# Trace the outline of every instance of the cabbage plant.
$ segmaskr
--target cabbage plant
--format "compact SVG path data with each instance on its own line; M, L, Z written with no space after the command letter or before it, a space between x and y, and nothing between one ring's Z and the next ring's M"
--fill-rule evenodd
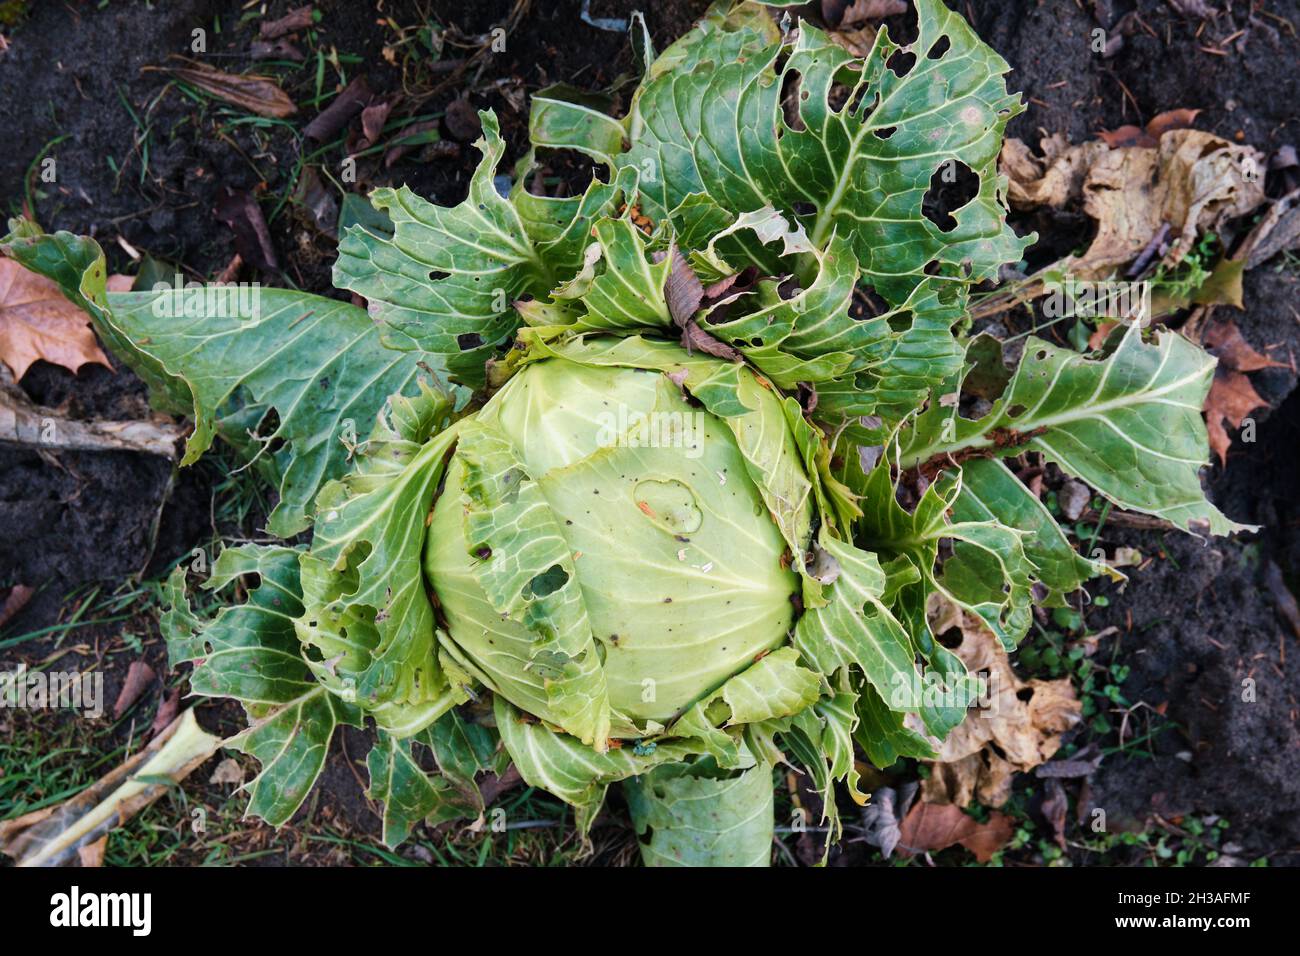
M203 586L227 602L209 615L192 609L183 568L171 575L163 627L174 664L191 663L194 694L240 700L250 725L228 743L261 761L248 809L276 826L292 818L314 785L338 725L374 726L369 794L383 805L383 841L396 846L420 823L483 817L482 775L514 764L524 781L567 802L584 837L614 784L620 784L647 864L767 864L772 847L774 770L796 768L820 795L828 842L838 835L837 791L862 805L854 753L883 768L903 757L925 758L964 717L978 686L931 632L926 611L938 595L979 616L1009 649L1028 631L1034 603L1060 605L1106 565L1080 553L1005 459L1035 451L1121 507L1159 516L1189 531L1226 533L1238 528L1204 499L1198 473L1208 456L1201 412L1214 361L1178 334L1129 327L1086 356L1031 337L1013 369L992 338L968 335L968 292L1031 244L1008 228L996 161L1006 123L1022 106L1005 88L1006 63L938 0L917 0L918 38L901 46L882 28L868 57L857 59L817 29L757 3L724 4L655 58L642 22L633 20L644 73L620 118L602 96L554 86L533 97L530 152L519 161L508 195L497 190L505 146L494 114L482 113L481 159L462 204L440 207L403 188L374 190L375 219L342 237L334 280L369 308L291 290L263 289L253 316L182 289L106 294L104 256L94 241L15 221L4 251L59 281L117 355L146 380L158 408L194 417L185 464L220 437L242 451L279 492L267 529L284 542L227 548ZM541 195L528 187L546 150L579 150L602 170L578 196ZM940 223L922 206L933 177L958 165L979 181L973 197ZM242 604L230 594L237 579L254 582Z

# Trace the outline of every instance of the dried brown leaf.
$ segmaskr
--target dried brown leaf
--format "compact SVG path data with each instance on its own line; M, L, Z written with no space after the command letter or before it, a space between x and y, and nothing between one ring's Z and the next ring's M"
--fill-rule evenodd
M373 97L365 75L355 77L303 130L303 135L307 138L320 142L329 141L368 105Z
M80 866L87 868L95 868L102 867L108 839L107 833L95 842L79 847L77 851Z
M375 144L379 139L392 108L392 102L384 101L369 105L362 110L361 117L363 135L367 146Z
M260 116L282 119L297 113L297 107L274 78L251 74L231 74L197 64L192 67L164 67L144 69L159 69L196 87L214 97Z
M1072 522L1078 520L1091 500L1092 492L1088 486L1076 480L1069 480L1064 483L1058 492L1058 502L1065 517Z
M1203 336L1203 344L1218 357L1220 364L1233 371L1248 372L1270 367L1286 367L1285 363L1278 362L1255 350L1244 338L1234 321L1212 322L1206 326Z
M1015 138L1005 139L999 161L1001 173L1009 178L1008 199L1013 207L1025 209L1042 206L1061 208L1080 199L1085 178L1093 162L1108 149L1103 142L1094 141L1071 147L1063 135L1054 134L1040 141L1041 157L1035 156L1026 144Z
M980 863L987 863L995 853L1009 842L1014 833L1014 826L1011 818L997 811L992 812L987 822L981 823L954 805L917 802L900 823L898 849L910 853L936 851L958 844L971 851Z
M1041 806L1041 810L1051 829L1056 843L1063 851L1066 847L1065 832L1068 809L1068 798L1060 780L1054 777L1049 777L1046 782L1045 789L1046 794Z
M688 353L698 350L712 356L735 362L743 362L743 355L733 347L703 330L694 319L688 319L683 327L681 340L681 344L687 349Z
M339 203L335 193L325 182L313 166L304 166L293 194L293 201L301 206L316 228L325 235L336 239L339 213Z
M1112 148L1101 139L1071 147L1059 134L1042 139L1038 157L1022 142L1013 138L1005 140L1000 158L1000 171L1009 178L1008 199L1014 208L1062 207L1082 197L1084 211L1098 223L1097 234L1085 255L1067 263L1070 272L1082 279L1104 279L1139 256L1167 224L1172 239L1164 262L1175 266L1193 245L1198 234L1220 227L1225 220L1248 214L1264 201L1263 184L1264 157L1249 146L1232 143L1206 132L1182 127L1195 111L1177 110L1156 117L1147 127L1160 135L1140 132L1156 145ZM1223 273L1221 298L1232 299L1232 274ZM1116 143L1125 141L1116 130L1104 135Z
M903 0L822 0L821 7L824 21L831 27L850 27L868 20L878 20L906 13L909 5Z
M27 603L35 592L33 588L20 584L16 584L10 588L0 608L0 627L2 627L18 614Z
M672 244L669 254L671 262L670 269L664 288L665 299L672 318L679 327L684 327L685 323L695 315L704 296L704 288L699 278L675 244Z
M234 234L235 246L242 260L264 272L274 272L279 270L278 259L267 224L256 198L250 192L233 190L223 185L214 211L217 218L231 229Z
M180 702L181 690L179 686L168 692L163 690L160 704L150 730L151 735L156 735L172 723L180 711Z
M1252 410L1268 404L1258 395L1246 374L1221 367L1216 368L1213 383L1204 403L1210 446L1222 464L1226 464L1226 454L1232 442L1227 429L1238 429Z
M271 21L262 20L259 30L260 36L267 40L275 39L290 33L310 27L313 22L313 8L310 4L293 10L281 18Z
M461 97L449 104L446 109L443 119L444 126L451 137L462 142L471 142L479 137L482 133L481 121L477 111L467 97Z
M1013 672L1009 658L996 637L974 616L936 596L929 608L932 632L941 634L956 625L963 638L954 651L970 672L987 674L988 691L984 706L971 714L941 743L935 741L938 759L931 767L931 775L923 783L923 798L932 803L951 803L962 807L974 800L989 806L1001 806L1008 799L1014 774L1034 769L1051 758L1060 747L1062 734L1081 719L1081 706L1068 679L1023 681Z
M1082 278L1104 278L1139 255L1165 222L1172 227L1173 242L1164 262L1174 266L1194 244L1198 233L1218 228L1225 220L1248 214L1264 200L1261 175L1252 175L1250 169L1263 169L1263 157L1249 146L1235 144L1199 130L1181 129L1164 134L1157 149L1138 147L1105 151L1091 166L1083 186L1084 211L1098 223L1097 235L1084 255L1070 264L1070 271Z
M0 258L0 359L11 369L15 381L20 380L35 361L44 360L75 372L86 363L97 363L112 368L107 357L99 347L87 315L65 297L53 281L29 271L14 260Z
M118 719L140 698L143 693L154 680L156 675L152 667L143 661L138 660L131 663L124 682L114 706L114 720Z
M233 758L227 757L220 762L210 777L209 783L215 785L226 784L239 785L243 783L244 777L244 772L238 761Z

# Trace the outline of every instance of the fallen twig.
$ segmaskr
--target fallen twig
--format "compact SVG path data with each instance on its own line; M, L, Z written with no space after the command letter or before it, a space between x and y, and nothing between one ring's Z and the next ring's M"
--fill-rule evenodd
M173 423L153 420L127 421L81 421L68 418L54 410L33 405L19 387L13 385L7 374L0 375L0 442L33 446L43 450L106 451L128 451L160 456L174 461L178 459L177 446L185 433L184 428Z

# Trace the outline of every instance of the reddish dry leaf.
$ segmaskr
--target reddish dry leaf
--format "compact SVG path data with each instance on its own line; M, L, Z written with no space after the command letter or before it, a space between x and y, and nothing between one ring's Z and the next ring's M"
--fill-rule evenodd
M1149 121L1144 129L1131 125L1125 125L1113 130L1100 132L1097 136L1112 148L1137 147L1153 147L1158 146L1160 138L1165 132L1178 129L1190 128L1200 110L1194 109L1175 109L1158 114Z
M363 135L367 146L375 144L379 139L392 108L392 103L384 101L367 106L362 110L361 117Z
M0 358L11 370L15 380L20 380L34 361L44 360L76 372L83 364L98 363L112 369L107 357L100 349L86 314L65 297L53 281L29 271L14 260L0 258Z
M276 20L270 21L263 20L259 29L260 36L266 40L272 40L293 32L309 28L313 22L313 8L310 4L293 10L284 16Z
M832 27L850 27L867 20L876 20L907 13L908 5L902 0L837 0L822 0L821 9L825 22Z
M694 319L688 319L683 327L681 341L682 345L686 348L689 354L697 350L709 355L729 361L738 362L743 361L743 356L738 350L702 329Z
M134 661L130 666L121 690L114 706L114 720L119 719L139 698L155 678L155 673L151 667L143 661Z
M217 218L231 229L234 235L236 249L241 259L263 272L274 272L279 270L278 260L265 219L256 198L250 192L233 190L228 186L223 186L214 211Z
M1248 377L1243 373L1229 370L1222 365L1216 368L1213 383L1206 399L1205 408L1210 446L1222 464L1226 464L1226 455L1231 442L1227 428L1237 429L1253 409L1267 405L1254 389Z
M1045 787L1046 791L1046 796L1041 805L1041 810L1051 829L1056 843L1062 850L1066 849L1065 831L1068 809L1068 799L1064 788L1059 779L1053 777L1047 779Z
M212 96L255 114L271 118L285 118L297 112L296 105L272 78L251 74L230 74L206 67L161 67L144 69L159 69L200 89Z
M1010 817L997 811L991 812L988 822L981 823L968 815L955 805L917 802L908 813L900 825L899 849L909 853L935 851L959 844L972 852L980 863L987 863L995 853L1009 842L1015 831Z
M164 690L162 699L150 730L151 735L156 735L169 726L179 713L180 697L180 688L176 687L169 693Z
M357 76L338 94L324 110L303 129L303 136L321 142L327 142L337 133L349 124L370 102L373 95L364 76Z
M1203 339L1204 343L1219 359L1221 365L1238 372L1248 372L1271 367L1285 367L1285 363L1278 362L1256 351L1243 337L1235 322L1229 321L1221 323L1212 323L1206 327Z
M34 588L19 584L11 588L0 609L0 628L8 623L28 602L34 593Z
M1192 127L1196 117L1202 110L1181 108L1159 113L1146 124L1146 132L1157 140L1167 131Z
M1097 136L1111 148L1120 148L1136 146L1153 146L1152 138L1147 135L1144 130L1134 125L1127 124L1112 130L1099 132Z
M87 868L97 868L102 867L108 839L108 833L94 842L78 848L77 853L80 865Z
M215 282L219 284L228 284L236 281L238 277L239 271L243 263L242 258L237 252L216 277Z
M674 322L681 328L696 313L705 294L701 281L675 244L670 249L671 266L664 288L665 299Z
M1118 323L1103 321L1098 323L1097 328L1090 334L1088 342L1090 349L1097 350L1102 349L1111 332L1116 328Z

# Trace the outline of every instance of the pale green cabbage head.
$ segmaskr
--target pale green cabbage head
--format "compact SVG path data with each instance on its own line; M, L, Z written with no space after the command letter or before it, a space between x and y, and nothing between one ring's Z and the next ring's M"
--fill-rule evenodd
M527 601L572 588L585 609L608 690L616 737L640 737L649 720L664 725L764 654L787 641L800 588L784 538L770 514L727 420L708 412L660 370L592 366L553 357L528 366L491 399L478 418L492 422L517 453L524 480L534 481L540 493L537 507L547 509L572 561L573 579L565 566L554 565L529 581ZM453 642L470 665L517 707L560 726L566 722L548 703L546 667L535 662L536 635L495 608L479 582L477 568L493 558L488 546L466 535L473 504L465 491L466 466L453 454L429 530L423 563ZM744 417L785 436L772 446L781 466L800 473L803 467L775 396L759 388L760 408Z

